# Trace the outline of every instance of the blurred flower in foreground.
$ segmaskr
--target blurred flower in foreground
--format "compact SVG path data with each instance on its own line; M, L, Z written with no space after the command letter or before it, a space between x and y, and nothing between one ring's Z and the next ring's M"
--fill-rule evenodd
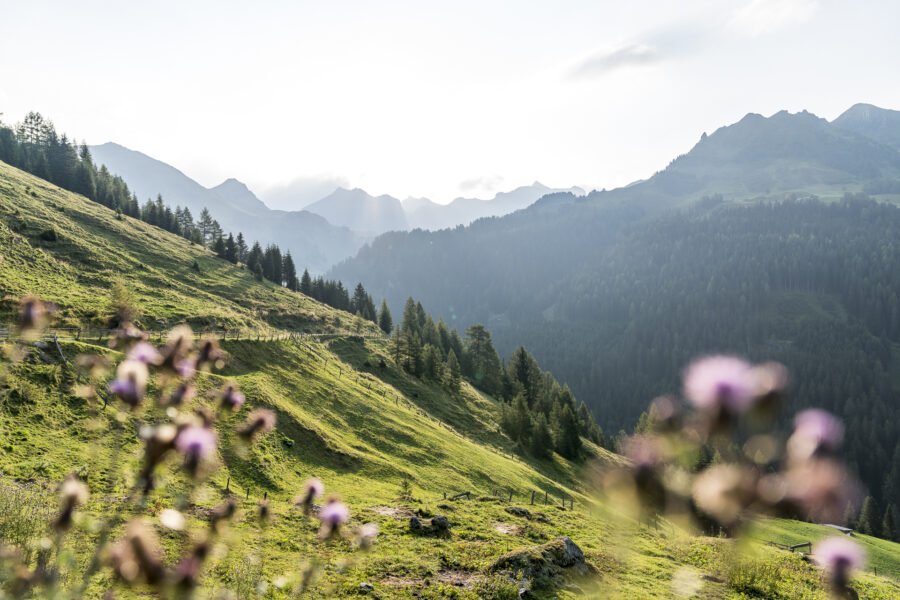
M143 400L149 374L146 365L142 362L126 359L117 367L116 379L110 382L108 388L110 392L132 408L139 406Z
M218 341L213 338L203 339L200 345L200 351L196 357L194 365L196 370L204 370L212 366L219 366L220 361L224 359L224 355L218 347Z
M865 562L865 553L862 547L847 537L831 537L817 543L813 548L812 557L817 564L825 569L835 598L852 598L857 597L855 592L849 588L850 578L854 570L862 568Z
M819 522L834 522L840 519L848 503L857 504L860 493L858 484L842 464L830 459L813 459L791 466L784 475L786 484L785 495L786 500L801 509L807 517Z
M321 509L318 514L321 524L319 535L321 539L326 539L340 535L340 528L349 520L350 514L349 508L344 504L336 496L332 496L329 500L326 506Z
M170 374L178 374L180 363L184 361L187 353L193 345L193 333L191 329L185 325L179 325L171 330L168 334L161 364L161 369Z
M718 464L708 468L695 477L692 488L694 501L699 509L713 518L726 529L732 529L738 525L745 511L756 500L756 472L751 468L734 464Z
M684 380L684 394L696 408L707 410L718 410L736 414L742 413L750 407L756 396L757 386L752 365L738 358L727 356L711 356L693 362L685 371Z
M809 459L816 455L832 453L838 449L843 438L843 425L835 416L823 410L817 409L808 409L797 414L794 420L795 429L787 444L788 458L793 461L800 461Z
M374 523L368 523L359 528L356 533L356 544L359 549L364 551L369 549L373 546L379 531L378 525Z
M40 330L46 325L48 310L45 304L36 297L29 296L22 299L19 309L19 319L18 326L19 332L27 337L32 336Z
M142 520L136 519L128 523L124 539L115 544L112 549L110 557L110 563L117 576L129 584L145 582L151 585L158 585L163 582L164 572L161 556L162 554L156 534L150 526Z
M314 500L319 497L324 493L324 485L318 478L310 478L305 482L303 494L296 499L294 504L303 508L305 514L309 515L312 511Z
M71 526L75 508L84 503L88 497L88 489L86 485L77 479L74 474L70 474L64 481L60 488L60 511L54 523L54 528L60 532L68 530Z
M258 435L265 434L272 430L276 422L276 416L273 411L261 408L253 411L249 414L246 422L242 427L237 430L238 435L246 441L252 443Z
M217 442L216 434L208 427L193 425L185 428L178 435L175 441L175 446L185 457L185 465L191 476L196 476L203 461L215 453Z
M230 410L234 412L238 411L245 401L245 396L238 391L237 384L234 382L227 382L221 391L219 398L221 409Z
M145 341L140 341L131 348L126 357L131 360L135 360L147 364L155 364L162 359L162 357L155 347L151 344Z

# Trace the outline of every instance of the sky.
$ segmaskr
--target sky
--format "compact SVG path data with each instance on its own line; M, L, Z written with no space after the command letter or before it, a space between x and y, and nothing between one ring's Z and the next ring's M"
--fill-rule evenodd
M692 147L702 133L739 120L744 114L807 110L830 120L858 101L900 110L900 38L894 30L900 19L900 3L892 1L758 0L509 1L239 1L157 1L140 3L0 0L0 120L13 124L33 109L52 119L59 130L95 145L110 140L168 162L209 188L232 176L248 184L262 199L275 208L301 208L340 185L398 197L427 197L442 204L460 196L484 198L537 180L554 187L614 188L649 176Z

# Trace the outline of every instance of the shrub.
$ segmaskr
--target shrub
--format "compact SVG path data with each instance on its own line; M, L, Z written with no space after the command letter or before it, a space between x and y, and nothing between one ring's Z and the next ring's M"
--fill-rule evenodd
M56 242L58 239L58 235L54 228L51 227L40 234L40 239L50 242Z

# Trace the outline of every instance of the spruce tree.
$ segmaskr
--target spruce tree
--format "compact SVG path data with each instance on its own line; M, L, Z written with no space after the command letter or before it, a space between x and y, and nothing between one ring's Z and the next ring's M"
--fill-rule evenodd
M213 226L214 221L208 209L204 207L201 212L197 226L204 246L209 248L215 239L214 235L215 231L214 224Z
M857 528L859 532L869 535L877 535L881 529L878 517L878 512L875 500L872 496L867 496L864 501L862 507Z
M307 269L304 269L304 271L300 281L299 291L305 295L312 296L312 282L311 278Z
M459 362L455 353L452 349L450 349L447 360L447 381L448 387L451 391L455 392L459 390L462 376Z
M214 240L212 247L212 251L220 258L226 258L226 245L224 240L221 235Z
M416 311L416 305L412 297L409 297L405 305L402 322L401 323L401 330L405 333L418 333L420 329L418 321L418 315Z
M237 246L233 235L230 232L225 241L225 259L235 265L238 261L238 255Z
M530 444L531 453L538 458L550 458L552 455L554 443L548 422L544 414L539 413L536 419Z
M556 446L558 452L563 456L571 460L575 460L579 458L582 446L579 430L577 418L570 406L564 405L559 417L559 431Z
M898 539L898 534L897 530L895 513L893 504L888 504L882 521L881 536L883 539L895 541Z
M393 328L393 323L390 311L385 299L383 299L378 316L378 325L385 334L390 334Z
M430 344L425 344L423 352L424 375L428 378L437 381L441 379L442 364L441 360L440 351L434 346Z
M285 286L292 291L299 291L300 286L300 282L297 277L296 269L289 250L284 256L282 263L282 270Z
M249 250L246 242L242 233L240 231L237 236L236 242L237 258L238 261L246 264Z

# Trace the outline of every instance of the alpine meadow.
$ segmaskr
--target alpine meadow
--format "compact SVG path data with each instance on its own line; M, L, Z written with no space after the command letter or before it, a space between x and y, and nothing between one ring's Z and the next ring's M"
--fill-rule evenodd
M0 600L405 598L473 600L556 599L897 599L900 594L900 113L900 88L886 75L900 50L894 31L900 8L881 0L866 6L814 0L751 0L523 5L506 1L407 3L163 2L116 7L42 0L4 7L0 83Z

